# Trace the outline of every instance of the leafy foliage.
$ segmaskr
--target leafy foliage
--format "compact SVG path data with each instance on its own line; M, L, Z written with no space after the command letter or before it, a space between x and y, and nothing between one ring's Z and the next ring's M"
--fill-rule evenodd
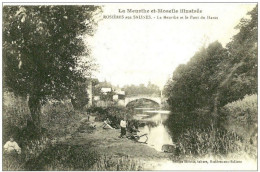
M217 42L210 44L207 48L203 48L194 55L186 65L180 65L174 72L172 77L168 82L165 87L164 93L167 98L168 96L168 102L173 113L181 113L188 118L193 120L192 114L201 111L207 111L213 113L213 118L215 118L220 108L226 104L244 97L247 94L252 94L257 92L257 35L256 31L257 25L257 7L255 7L253 11L249 12L251 18L247 20L243 19L238 26L240 31L227 46L227 48L223 48L221 44Z
M133 114L132 110L124 107L114 106L110 106L112 107L105 107L107 108L101 107L92 107L87 109L88 114L89 113L92 113L92 115L96 115L97 117L96 119L100 121L104 121L108 117L111 122L111 126L117 128L119 128L120 121L126 117L128 121L132 119L132 114Z
M84 106L88 104L89 100L87 89L88 85L85 83L78 83L74 88L71 98L71 102L72 104L74 109L77 110L81 110L85 107Z
M54 6L46 5L44 6L4 6L3 11L3 75L4 87L16 95L25 96L29 96L28 106L30 108L32 119L37 127L39 122L40 106L40 102L48 98L61 99L71 94L77 84L85 82L86 76L86 71L91 71L91 62L83 59L88 59L89 52L84 43L83 39L85 34L93 35L96 23L94 16L101 8L97 6Z
M222 108L222 115L225 119L224 118L225 123L223 125L227 130L231 131L236 132L241 136L248 142L251 142L251 144L256 144L257 142L257 96L256 94L248 96L247 94L242 100L238 100L234 102L229 103Z
M242 19L239 24L236 28L240 30L240 32L234 36L231 42L227 45L228 55L225 59L221 65L222 77L222 81L220 85L221 92L219 94L219 102L221 107L228 103L242 98L247 94L249 95L252 94L257 93L257 61L258 61L257 57L258 43L257 44L258 39L257 35L258 21L258 7L256 6L252 11L248 13L250 17L249 19Z
M173 111L182 112L189 112L193 111L197 108L201 108L209 104L214 101L213 94L216 94L217 86L219 82L216 77L217 73L218 64L224 57L227 51L222 47L220 43L216 42L211 44L208 48L204 48L197 52L190 61L185 65L180 65L175 71L172 78L169 82L166 88L165 92L165 96L168 97L168 101Z
M33 94L38 94L38 96L43 97L50 95L56 98L60 98L60 95L64 95L64 93L68 93L71 88L79 78L82 78L81 71L76 71L78 58L85 53L85 46L81 37L78 36L85 34L92 28L92 13L98 8L95 6L26 6L22 7L12 6L4 6L4 32L3 34L4 54L3 58L4 62L4 80L7 86L14 92L20 95ZM89 21L89 25L85 23Z
M256 142L255 132L257 129L257 107L256 103L257 85L257 28L257 10L257 5L252 11L248 13L249 17L241 20L236 28L240 30L232 39L225 48L218 42L211 43L208 47L200 49L191 59L187 64L179 66L173 73L172 77L165 86L164 93L166 97L172 113L167 123L176 141L182 143L187 143L183 150L186 150L194 142L195 145L201 143L197 138L192 138L206 133L202 130L207 128L211 128L212 136L209 138L213 138L211 147L205 143L207 147L200 147L201 150L208 151L207 149L213 149L214 145L219 147L217 153L233 152L233 148L241 150L246 149L250 146L249 141L242 141L251 139L251 144ZM227 139L223 137L219 137L217 131L227 132L231 131L242 137L240 141L226 133ZM223 145L227 143L233 144L234 141L238 141L247 148L239 146L237 148ZM185 139L185 133L190 136L193 141ZM191 154L195 154L200 150L197 146ZM194 131L199 131L196 133L189 133ZM249 139L247 134L250 134ZM177 141L178 137L181 140ZM222 151L223 147L225 151Z

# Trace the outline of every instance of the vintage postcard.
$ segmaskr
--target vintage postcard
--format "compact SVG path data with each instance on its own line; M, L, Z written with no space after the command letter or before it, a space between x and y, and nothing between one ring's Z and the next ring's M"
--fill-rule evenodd
M258 170L258 106L257 102L258 82L258 7L257 2L248 3L244 2L187 3L173 2L162 3L158 2L76 2L60 2L54 3L34 2L2 2L2 154L2 171L100 171L201 170Z

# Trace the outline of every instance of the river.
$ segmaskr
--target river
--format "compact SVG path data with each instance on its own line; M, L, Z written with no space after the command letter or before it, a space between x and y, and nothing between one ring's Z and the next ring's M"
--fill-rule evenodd
M136 119L142 124L144 124L139 127L140 134L138 135L147 134L148 138L147 145L161 152L162 150L162 146L165 144L173 144L172 139L169 133L168 128L164 125L164 121L168 120L169 115L169 111L156 110L152 108L135 108L135 112L134 119ZM139 141L145 141L146 139L145 137L141 137Z
M144 167L148 169L145 170L205 170L209 170L213 169L224 170L232 170L251 169L255 169L256 165L254 160L248 159L239 159L244 163L237 163L234 165L232 164L228 165L224 163L211 163L211 161L218 160L234 160L234 158L230 157L226 159L221 159L220 157L216 157L209 154L208 156L202 157L192 161L188 159L177 161L175 162L169 159L151 160L146 161ZM139 127L140 135L147 133L148 137L147 146L151 147L160 152L162 152L162 146L165 144L173 144L171 136L168 129L163 123L169 118L170 112L168 111L156 110L152 108L135 108L134 120L135 118L141 123L141 127ZM144 141L146 137L143 137L144 140L139 140L140 142Z

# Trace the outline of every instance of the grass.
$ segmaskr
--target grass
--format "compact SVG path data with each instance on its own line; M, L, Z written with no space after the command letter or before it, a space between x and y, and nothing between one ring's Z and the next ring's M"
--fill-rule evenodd
M61 144L57 144L53 146L50 146L41 152L37 157L33 158L26 162L25 167L25 169L30 170L38 171L39 170L46 170L50 171L59 170L71 170L84 171L89 170L90 167L98 160L98 156L99 156L95 151L91 150L91 146L89 144L83 145L71 145Z
M63 163L69 164L66 161L62 161L55 156L58 155L65 157L68 162L72 160L73 152L65 152L65 147L60 145L56 145L59 139L68 135L72 135L77 131L80 126L79 120L86 116L85 112L74 111L72 105L67 102L57 102L53 103L49 102L42 106L42 114L41 118L42 124L41 124L44 129L45 133L36 137L36 138L31 137L33 133L33 129L27 127L27 120L30 119L30 111L29 111L26 98L16 97L13 94L5 92L4 94L3 115L3 145L8 140L10 136L13 136L15 140L22 149L22 154L18 156L3 156L3 170L27 170L36 169L45 170L52 167L55 169L59 168L59 170L76 168L81 169L86 169L84 165L80 165L77 167L72 164L68 166ZM84 151L89 157L89 149L84 149ZM75 150L75 157L81 154ZM73 163L77 166L76 159ZM30 166L29 164L34 164L34 166ZM48 163L50 159L52 163Z
M142 170L143 166L141 162L137 160L133 160L133 159L126 156L118 157L112 156L100 155L95 151L91 150L91 146L89 142L88 144L84 145L66 145L64 144L50 145L41 152L36 156L31 156L31 158L26 161L22 160L19 161L17 157L13 156L8 158L5 157L3 163L3 170L9 171L10 170L14 171L18 170L43 171L90 171L135 171Z
M18 157L15 155L5 155L4 153L2 163L2 170L7 171L13 171L24 170L24 165L22 161L21 162L21 158L20 156Z
M143 165L140 161L136 160L133 160L133 159L126 156L121 157L117 157L102 155L99 159L92 167L91 170L96 171L138 171L143 170Z
M68 136L72 136L76 133L83 131L87 133L91 132L91 128L86 123L82 124L80 120L90 114L95 115L97 120L103 120L108 116L113 118L117 122L127 114L128 114L128 109L116 107L110 107L105 109L98 109L103 112L97 113L94 110L92 113L91 108L88 112L74 111L72 105L67 102L61 102L47 103L42 106L42 117L41 115L42 127L46 129L46 134L33 139L29 136L24 138L22 134L26 136L28 131L26 122L30 117L30 113L27 104L26 99L13 96L12 94L6 94L5 96L8 103L4 103L3 124L4 124L3 139L4 143L8 140L10 135L14 136L16 141L22 149L22 154L18 156L17 155L7 156L3 156L3 170L14 170L46 170L50 171L73 170L83 171L90 170L140 170L141 168L140 162L134 160L128 157L117 157L101 155L91 147L93 147L91 142L78 145L68 145L58 141Z
M210 155L220 158L224 158L232 156L234 158L243 158L246 156L252 159L257 159L257 154L256 147L247 143L242 137L238 136L235 132L231 132L224 129L215 128L217 129L209 128L205 129L192 129L188 130L182 134L180 136L175 143L176 145L176 150L173 158L183 159L190 158L202 157L206 157Z

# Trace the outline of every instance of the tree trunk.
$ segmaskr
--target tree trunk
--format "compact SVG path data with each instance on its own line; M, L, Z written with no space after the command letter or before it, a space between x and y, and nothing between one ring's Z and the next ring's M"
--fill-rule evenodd
M74 110L79 110L79 108L78 103L76 98L71 98L71 102Z
M34 125L39 132L41 131L41 120L40 122L41 109L40 98L38 96L34 95L30 95L29 97L28 104L30 110L32 121Z

